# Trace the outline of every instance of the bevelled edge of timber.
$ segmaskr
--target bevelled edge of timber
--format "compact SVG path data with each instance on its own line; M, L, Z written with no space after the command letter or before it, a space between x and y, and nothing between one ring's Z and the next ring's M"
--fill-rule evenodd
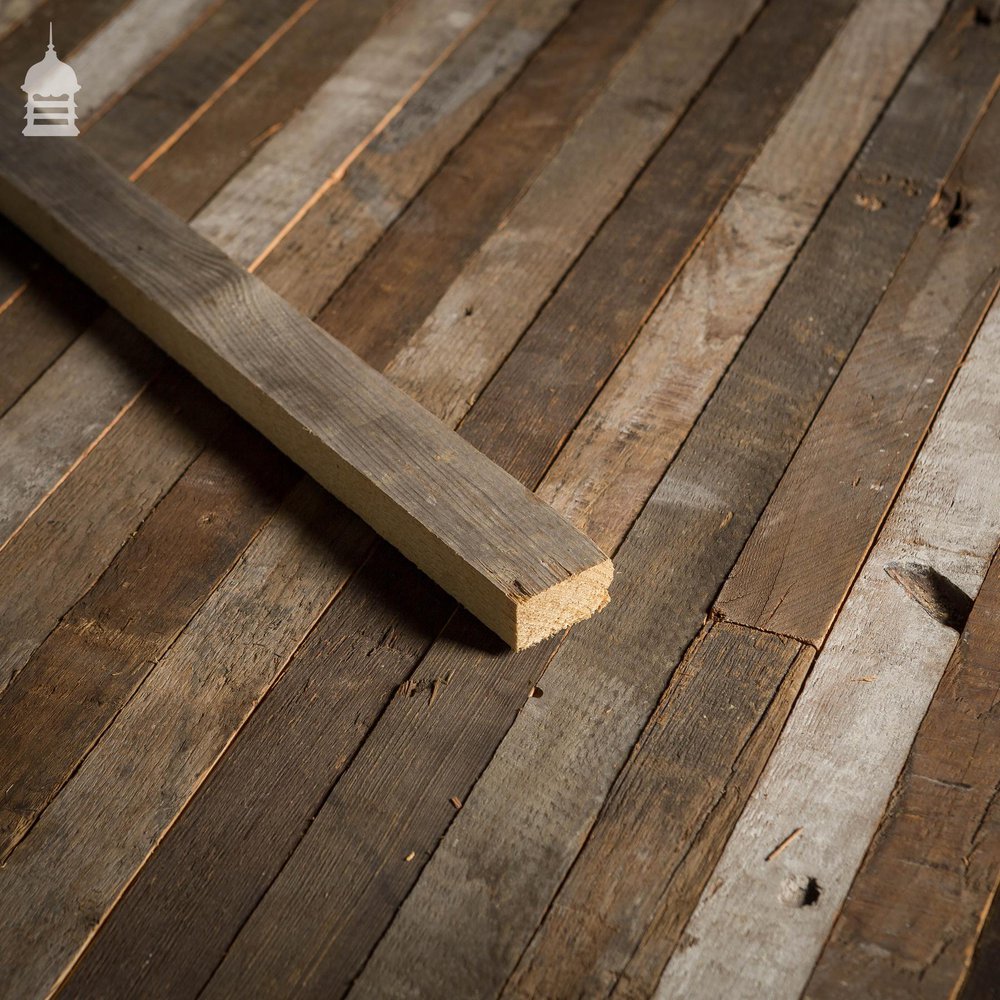
M885 1000L954 996L963 980L1000 878L1000 778L995 764L1000 754L1000 715L994 710L1000 677L1000 553L995 555L941 683L922 722L883 819L804 993L815 1000L848 995L876 995Z
M7 109L0 118L6 139L0 146L0 206L10 218L346 504L513 648L524 649L605 606L613 566L596 545L527 489L229 259L225 254L75 143L16 146L19 120ZM66 175L78 179L70 192L65 185Z

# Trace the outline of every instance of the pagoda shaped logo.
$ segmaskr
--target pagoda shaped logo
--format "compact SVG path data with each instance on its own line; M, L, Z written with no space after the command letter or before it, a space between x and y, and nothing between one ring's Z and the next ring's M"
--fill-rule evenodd
M75 136L79 134L76 122L75 94L81 89L74 71L69 65L59 60L52 39L52 26L50 22L49 31L49 43L43 59L28 70L21 89L26 93L26 124L22 134L29 136Z

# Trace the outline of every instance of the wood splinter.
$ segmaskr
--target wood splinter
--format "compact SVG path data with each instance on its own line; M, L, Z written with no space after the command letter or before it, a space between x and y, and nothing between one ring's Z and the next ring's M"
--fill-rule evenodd
M595 544L536 496L183 222L130 184L77 142L26 140L13 109L0 109L0 210L289 456L512 647L525 648L595 613L607 603L613 565Z

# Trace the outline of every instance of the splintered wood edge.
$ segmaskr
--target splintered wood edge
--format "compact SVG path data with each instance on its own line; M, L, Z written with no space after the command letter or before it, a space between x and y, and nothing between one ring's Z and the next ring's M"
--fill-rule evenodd
M591 617L605 607L610 600L609 589L613 576L613 565L609 558L538 594L515 603L510 637L503 636L515 650L527 648L578 622Z

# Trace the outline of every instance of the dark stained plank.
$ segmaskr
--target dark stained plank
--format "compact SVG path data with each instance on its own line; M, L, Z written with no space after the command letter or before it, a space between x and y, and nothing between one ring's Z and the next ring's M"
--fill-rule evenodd
M946 672L924 718L881 823L804 994L816 1000L853 994L892 998L932 998L954 996L967 971L984 918L1000 882L1000 781L1000 720L995 709L1000 678L1000 557L995 556ZM990 995L980 989L987 982L998 983L996 958L989 973L988 917L965 995L971 997Z
M321 238L316 230L327 229L329 217L351 219L352 243L370 247L388 210L386 200L395 187L391 161L383 166L378 147L322 199L304 219L285 253L281 247L265 267L269 281L311 283L325 295L317 309L335 293L316 321L381 368L397 354L400 342L420 325L468 261L565 138L571 125L606 83L608 75L658 3L641 0L625 5L608 0L580 4L571 30L558 32L467 140L460 145L363 262L351 272L345 270L360 259L354 250L344 262L338 232ZM391 130L385 134L389 151L398 143ZM455 212L458 205L475 205L475 211ZM301 240L309 240L312 249L303 253Z
M259 908L229 951L207 993L230 993L259 974L280 976L283 985L309 975L310 989L339 991L347 987L352 973L376 940L379 927L392 913L395 903L415 879L419 864L453 814L452 794L461 798L486 762L551 652L551 648L515 657L476 654L465 647L482 643L484 638L468 621L459 618L425 658L414 677L428 683L452 674L448 684L441 683L432 708L421 702L393 700L335 789L302 845L277 880L263 907ZM336 870L339 887L337 905L354 912L350 922L337 926L333 940L315 935L322 918L304 902L321 905L298 880L315 860L314 850L323 856L314 871ZM302 954L303 934L315 939L316 958L289 968L282 962L279 933L295 937L297 954ZM345 829L336 818L356 814L361 817L370 806L386 817L385 825L362 824ZM802 26L816 57L822 45L815 18L809 30ZM844 10L830 16L822 32L827 41ZM297 917L285 909L300 889L304 893ZM267 963L267 972L244 961L250 953ZM293 871L296 877L287 893L279 888ZM411 769L403 771L389 761L409 760ZM275 920L272 906L281 909L281 919ZM758 45L770 44L771 38L765 35ZM436 769L447 760L447 772ZM404 861L412 849L415 861ZM753 40L756 24L746 37Z
M995 166L1000 150L1000 116L991 114L979 129L952 175L930 222L924 226L788 469L724 586L714 609L726 619L788 635L818 646L823 641L921 443L956 368L995 293L1000 275L1000 183ZM898 178L872 178L873 196L881 202L900 197Z
M44 155L23 152L12 140L0 141L0 208L103 297L515 649L527 647L600 610L606 602L613 567L605 555L572 525L395 387L196 232L117 175L98 158L75 144L46 147ZM62 178L71 173L79 180L80 190L66 198ZM17 124L15 115L0 116L5 129Z
M7 856L121 708L204 601L207 589L229 569L294 481L294 467L274 456L262 474L259 466L244 459L255 445L253 432L223 411L215 428L216 446L202 453L123 547L91 590L61 619L0 697L0 862Z
M672 668L698 630L714 596L818 408L842 360L861 331L919 225L922 212L991 91L997 32L971 24L965 4L946 22L892 102L861 156L859 172L891 170L901 161L918 170L925 194L921 204L899 203L894 212L866 213L853 200L860 187L855 173L847 179L716 392L617 557L616 600L602 618L573 631L539 683L545 694L527 707L402 908L355 987L359 996L399 985L461 995L491 994L515 965L595 819L604 796L655 705ZM944 125L944 108L963 107L963 118L950 120L941 145L924 142L928 133ZM630 620L637 606L652 608L644 623ZM413 819L396 844L415 841ZM696 877L707 881L713 859L709 855ZM954 60L957 42L970 59ZM692 905L700 885L685 894Z

